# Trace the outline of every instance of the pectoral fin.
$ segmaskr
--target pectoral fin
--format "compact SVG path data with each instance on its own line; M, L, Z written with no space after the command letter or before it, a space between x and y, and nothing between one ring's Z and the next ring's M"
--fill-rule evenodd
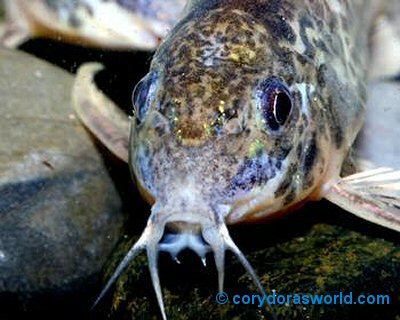
M331 186L324 196L325 198L346 210L360 217L369 221L400 232L400 171L396 171L388 168L380 168L355 174L342 179L335 184Z
M123 113L115 104L100 91L97 88L94 82L94 77L96 73L102 69L102 65L97 63L89 63L82 66L78 71L73 88L72 97L74 108L78 116L83 123L110 151L123 161L128 162L128 152L129 142L130 122L128 116Z

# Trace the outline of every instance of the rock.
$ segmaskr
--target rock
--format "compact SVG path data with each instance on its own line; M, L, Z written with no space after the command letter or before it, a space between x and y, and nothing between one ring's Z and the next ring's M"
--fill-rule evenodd
M262 225L236 226L230 228L231 235L258 273L267 294L289 295L300 294L314 295L321 294L347 294L351 292L354 300L359 294L388 295L390 299L390 305L323 304L319 305L275 305L272 309L278 319L350 319L354 318L383 319L398 319L400 315L400 302L398 298L398 290L400 282L400 239L397 233L361 220L324 201L320 203L307 205L304 209L281 220ZM236 305L231 301L234 294L258 294L257 290L239 262L228 252L225 276L225 291L231 299L226 305L218 305L215 299L218 292L216 272L212 255L207 255L207 267L203 268L199 258L192 253L183 253L179 257L181 264L174 263L167 254L160 254L159 270L168 319L271 319L271 309L266 310L255 305ZM146 255L141 253L121 276L116 285L102 304L103 311L112 314L111 319L159 319L160 314L148 271ZM105 279L109 277L132 243L132 240L120 244L108 263Z
M10 305L11 313L22 306L28 311L32 308L51 309L51 301L62 304L66 296L72 297L87 309L91 302L85 294L93 289L93 283L119 237L124 218L120 210L121 202L100 156L90 137L75 117L71 107L70 98L73 76L38 59L19 52L0 49L0 306L0 319L4 308ZM46 301L41 307L34 303L35 299Z

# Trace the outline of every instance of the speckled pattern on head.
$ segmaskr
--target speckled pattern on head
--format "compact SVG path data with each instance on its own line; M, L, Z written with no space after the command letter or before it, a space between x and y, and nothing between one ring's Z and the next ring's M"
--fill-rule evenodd
M151 69L156 87L149 98L149 109L142 123L134 125L132 131L131 166L146 194L153 198L166 214L194 215L209 211L231 223L265 217L273 213L287 209L307 198L319 198L322 184L339 173L342 162L362 123L365 97L366 60L368 56L367 35L379 1L352 1L224 0L192 1L186 14L155 53ZM289 120L277 132L268 128L262 115L258 98L264 82L274 77L289 88L293 105Z

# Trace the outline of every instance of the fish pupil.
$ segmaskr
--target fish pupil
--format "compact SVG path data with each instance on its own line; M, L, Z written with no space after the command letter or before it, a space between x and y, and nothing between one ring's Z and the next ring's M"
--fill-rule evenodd
M292 103L291 100L288 95L284 92L279 92L275 95L274 102L273 111L276 122L280 125L284 125L289 116L292 107Z
M264 88L263 92L261 96L261 108L263 116L265 120L266 124L271 130L276 131L280 129L280 127L284 126L288 119L291 113L292 107L292 100L289 91L286 86L281 80L274 78L269 78L264 84Z

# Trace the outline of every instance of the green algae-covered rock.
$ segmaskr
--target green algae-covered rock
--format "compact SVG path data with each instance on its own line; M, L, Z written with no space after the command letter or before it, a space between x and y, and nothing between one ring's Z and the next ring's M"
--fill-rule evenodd
M228 304L220 305L216 303L217 279L212 256L207 257L206 269L194 254L185 252L180 255L181 264L174 263L167 254L161 254L159 265L167 316L172 319L273 319L273 315L278 319L349 319L362 317L366 319L397 319L400 315L399 287L400 281L400 239L396 233L360 220L326 202L320 204L307 206L299 212L282 220L264 225L236 226L230 229L232 236L254 267L260 277L267 294L288 295L302 294L309 295L331 294L344 296L351 293L354 303L359 294L370 295L387 295L390 301L390 305L330 304L310 305L278 304L270 308L260 308L256 305L235 305L231 298L236 294L258 294L251 280L237 260L228 253L225 277L225 291L230 298ZM99 308L111 313L113 319L159 319L160 315L148 271L145 253L136 258L123 274ZM106 279L110 276L133 242L126 240L121 243L106 268Z

